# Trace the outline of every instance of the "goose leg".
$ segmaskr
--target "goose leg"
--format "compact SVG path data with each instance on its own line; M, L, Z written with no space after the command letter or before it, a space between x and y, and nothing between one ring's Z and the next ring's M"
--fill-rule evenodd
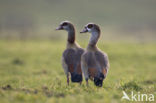
M67 76L67 84L69 87L69 73Z
M88 78L86 78L86 85L88 88Z
M88 80L89 76L88 72L88 68L85 62L84 63L84 58L82 58L81 61L81 68L86 81L86 85L88 86Z
M80 86L82 83L83 82L80 82Z

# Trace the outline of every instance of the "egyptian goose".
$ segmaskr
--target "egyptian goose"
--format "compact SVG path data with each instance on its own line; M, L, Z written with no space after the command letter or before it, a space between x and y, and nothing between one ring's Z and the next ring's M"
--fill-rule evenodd
M65 73L67 77L67 83L69 86L69 75L71 75L71 81L73 82L77 82L81 84L82 80L83 80L81 68L81 55L83 54L84 50L76 43L75 38L75 30L74 26L71 22L67 21L62 21L64 22L61 22L59 26L56 30L64 30L68 32L68 36L66 49L64 51L62 57L62 65Z
M109 67L109 63L107 54L101 51L96 45L100 36L100 30L99 26L93 23L89 23L89 25L88 23L80 33L83 33L90 32L91 34L90 40L87 48L85 52L82 54L81 59L81 65L82 71L85 77L86 83L88 86L88 80L89 78L95 82L93 83L97 86L102 87L103 83L104 78L105 79L108 72Z

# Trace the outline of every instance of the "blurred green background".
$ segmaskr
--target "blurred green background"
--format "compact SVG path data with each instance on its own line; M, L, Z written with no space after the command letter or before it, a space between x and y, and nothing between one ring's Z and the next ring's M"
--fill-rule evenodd
M123 96L122 91L125 91L130 96L131 91L142 94L153 94L156 98L156 41L156 0L0 0L0 103L122 103L120 102L129 103L133 101L121 101L121 97ZM102 88L98 88L94 86L93 82L89 81L89 87L85 86L85 81L83 81L82 85L71 83L67 86L65 75L61 66L61 59L62 53L66 47L66 43L67 33L64 31L55 31L55 29L63 20L69 20L75 25L77 34L77 42L84 48L86 48L90 34L79 34L83 27L89 22L97 23L101 27L102 35L98 44L98 47L103 51L107 53L109 58L110 66L109 72Z
M78 33L83 27L85 25L89 22L93 22L99 24L102 30L102 39L110 41L112 40L119 41L139 41L143 42L148 41L156 41L156 0L0 0L0 38L3 39L57 39L61 39L65 37L64 32L56 32L54 29L58 26L60 22L64 20L68 20L74 23L76 27ZM87 36L82 35L78 35L78 38L84 38Z

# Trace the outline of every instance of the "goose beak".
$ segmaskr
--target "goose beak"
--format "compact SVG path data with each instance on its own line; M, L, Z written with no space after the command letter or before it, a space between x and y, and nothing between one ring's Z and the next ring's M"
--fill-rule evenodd
M58 26L60 27L56 28L56 30L62 30L64 28L62 26Z
M79 33L84 33L88 32L87 28L85 28Z

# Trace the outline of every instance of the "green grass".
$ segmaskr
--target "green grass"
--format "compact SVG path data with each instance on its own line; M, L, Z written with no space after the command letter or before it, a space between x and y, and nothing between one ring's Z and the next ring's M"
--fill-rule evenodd
M128 93L131 91L143 93L151 93L156 95L156 44L154 43L110 43L112 42L102 43L102 42L98 44L99 48L107 53L109 57L110 65L110 69L107 77L102 88L95 87L93 83L89 80L89 87L86 87L84 80L82 85L70 83L68 87L66 83L66 78L61 65L61 57L62 53L65 48L65 41L61 42L62 41L2 41L1 39L0 44L0 103L52 103L56 102L57 103L96 103L112 103L129 102L127 101L121 101L122 93L123 90ZM82 47L86 47L87 43L81 43Z

